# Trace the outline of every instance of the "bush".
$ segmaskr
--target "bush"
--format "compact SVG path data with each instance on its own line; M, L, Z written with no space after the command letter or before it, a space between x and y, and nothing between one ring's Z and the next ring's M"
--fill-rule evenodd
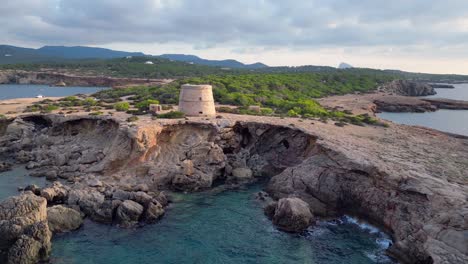
M89 106L96 106L98 102L97 103L96 99L92 98L88 97L90 98L86 98L83 102L84 105Z
M152 104L159 104L159 101L157 100L152 99L148 99L143 101L142 101L135 104L135 107L143 111L148 110L149 110L149 105Z
M130 107L129 103L127 102L119 102L114 104L114 109L117 111L122 111L120 112L128 111Z
M182 112L178 111L170 111L170 112L157 115L158 118L176 119L180 118L184 118L185 116L186 115Z
M6 115L1 114L0 115L0 120L4 120L8 118L5 116Z
M44 105L46 106L42 106L41 112L48 113L49 113L55 110L59 109L59 107L55 105Z

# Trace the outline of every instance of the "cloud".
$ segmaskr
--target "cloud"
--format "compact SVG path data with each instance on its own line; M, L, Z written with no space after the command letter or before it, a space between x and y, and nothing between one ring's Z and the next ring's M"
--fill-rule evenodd
M165 45L185 43L195 50L212 49L216 47L227 47L234 52L245 53L251 51L284 48L292 50L318 50L326 48L355 48L362 49L403 51L424 47L426 52L435 52L443 57L453 56L450 47L468 54L468 1L464 0L308 0L234 0L230 1L208 0L24 0L2 0L0 7L0 43L23 43L27 45L108 45L114 43L157 44Z

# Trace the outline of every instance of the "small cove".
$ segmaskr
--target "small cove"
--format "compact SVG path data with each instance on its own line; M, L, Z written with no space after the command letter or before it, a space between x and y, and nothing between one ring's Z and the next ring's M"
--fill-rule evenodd
M53 242L52 263L226 263L353 263L357 264L374 263L394 263L383 253L390 243L389 238L378 230L358 223L351 218L345 217L337 221L329 222L321 222L304 234L298 235L281 232L274 228L270 220L264 216L261 203L255 199L255 195L262 187L258 184L245 188L216 194L206 193L179 195L160 222L140 228L132 229L122 229L112 226L103 225L87 221L81 229L75 232L56 236Z

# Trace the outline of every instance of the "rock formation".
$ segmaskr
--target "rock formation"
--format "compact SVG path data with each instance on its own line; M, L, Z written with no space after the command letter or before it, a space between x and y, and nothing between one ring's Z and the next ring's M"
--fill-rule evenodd
M268 216L272 219L274 224L280 229L289 232L301 232L308 228L312 224L313 216L311 212L307 203L298 198L282 198L276 203L271 204L267 206L265 211Z
M58 203L81 212L95 221L131 226L156 220L163 214L168 201L163 190L195 191L212 187L214 181L227 183L241 179L275 176L269 182L267 191L279 204L269 209L276 224L286 230L297 231L303 229L312 218L305 209L304 201L316 217L330 217L349 214L365 219L388 231L394 240L390 252L404 263L462 263L467 261L466 225L467 213L467 170L468 142L431 130L395 125L386 128L347 126L337 129L334 125L268 117L242 116L225 114L225 119L195 119L186 121L172 120L140 123L134 127L117 118L84 116L30 115L15 119L6 129L6 134L0 138L0 158L13 157L18 163L26 163L32 171L55 171L58 177L68 180L67 186L53 185L37 192L51 203ZM36 243L23 237L18 243ZM9 245L1 250L11 250Z
M379 90L399 95L408 96L422 96L435 95L436 93L435 89L431 86L425 83L416 82L412 81L404 80L396 80L379 87Z
M47 221L47 204L46 200L31 193L26 193L19 196L12 197L0 202L0 262L3 263L19 264L36 263L42 260L47 260L51 247L50 241L51 237Z
M83 216L77 210L60 205L55 205L47 209L47 216L49 228L51 232L55 233L59 233L66 232L78 229L82 225L83 221Z

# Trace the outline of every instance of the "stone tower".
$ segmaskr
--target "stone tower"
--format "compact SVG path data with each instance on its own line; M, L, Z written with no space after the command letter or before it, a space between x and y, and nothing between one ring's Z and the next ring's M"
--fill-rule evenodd
M184 84L181 88L179 100L179 111L184 112L188 116L215 116L216 114L212 89L212 85L196 85Z

